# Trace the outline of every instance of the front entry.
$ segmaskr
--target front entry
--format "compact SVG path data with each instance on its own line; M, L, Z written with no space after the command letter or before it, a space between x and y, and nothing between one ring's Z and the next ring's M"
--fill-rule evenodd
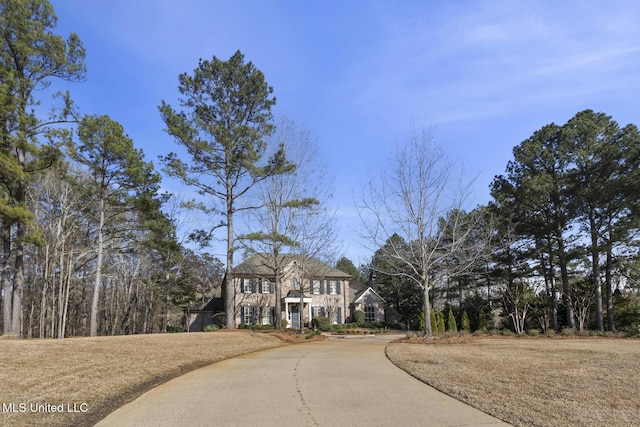
M289 314L290 318L290 323L292 328L299 328L300 324L299 318L300 320L299 311L299 306L297 305L292 305L290 308Z

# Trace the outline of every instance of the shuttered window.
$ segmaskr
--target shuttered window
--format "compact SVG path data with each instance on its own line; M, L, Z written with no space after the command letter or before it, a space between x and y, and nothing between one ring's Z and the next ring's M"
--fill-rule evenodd
M241 307L241 323L244 324L255 324L256 321L255 316L256 318L255 307L247 306L249 307Z
M329 283L328 289L328 293L333 295L338 294L339 294L339 282L334 280L331 280L327 283Z
M272 290L271 290L273 286L272 282L267 281L269 280L262 279L261 282L261 293L266 294L273 293Z
M312 307L312 316L313 318L320 317L326 317L326 311L325 307L319 306L314 306L316 307Z
M251 282L253 279L240 278L241 282L242 293L252 293L252 284Z
M262 315L261 324L264 325L273 325L274 323L274 317L275 307L269 306L264 306L266 307L261 307Z

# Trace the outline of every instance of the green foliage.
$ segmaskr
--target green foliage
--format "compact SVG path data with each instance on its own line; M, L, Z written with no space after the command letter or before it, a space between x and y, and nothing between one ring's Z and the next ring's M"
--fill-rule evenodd
M251 324L239 324L238 329L260 330L273 330L275 326L271 325L267 325Z
M464 310L462 316L462 331L466 332L470 332L471 328L470 327L470 320L466 310Z
M545 126L514 148L514 158L507 166L506 176L497 177L492 186L494 212L504 235L511 234L505 241L496 264L501 279L525 277L533 260L540 266L535 273L545 278L546 283L556 286L555 278L559 276L558 288L548 290L547 311L538 306L533 315L557 331L563 326L557 319L557 309L563 305L564 326L571 328L584 327L587 308L597 330L604 331L603 312L603 294L612 301L615 262L614 248L629 246L638 223L638 211L640 200L637 196L637 188L640 181L640 133L635 125L620 126L609 115L584 109L562 126L551 124ZM590 277L594 301L585 301L576 307L581 313L573 313L575 302L567 299L576 293L575 284L570 282L570 266L574 259L584 277ZM615 330L615 309L607 314L607 329ZM555 296L562 290L563 301L560 305ZM533 242L533 245L515 244L517 240ZM576 244L578 240L585 243L584 248ZM575 325L578 318L583 324Z
M351 282L366 282L366 278L362 277L360 272L353 263L352 261L345 257L343 257L338 260L336 264L336 268L350 275L351 275Z
M22 329L22 300L25 274L24 267L25 247L27 243L42 243L42 239L33 223L35 216L32 207L27 204L27 190L31 179L36 173L53 165L60 155L58 147L62 138L68 137L69 131L65 129L56 129L56 125L68 121L73 108L69 96L62 96L65 105L53 110L49 117L41 117L38 113L41 101L37 95L50 86L54 79L69 81L83 80L85 73L85 52L77 35L71 34L67 41L52 32L56 25L56 17L50 2L43 0L22 1L0 0L0 32L2 39L0 58L0 221L7 231L15 235L14 246L15 270L11 278L11 294L7 294L6 287L4 298L13 300L12 316L10 323L8 315L9 305L3 305L4 331L20 336Z
M220 330L220 327L218 325L214 324L209 324L211 325L207 325L204 329L205 332L211 332L215 331Z
M331 328L331 322L329 318L327 317L316 317L312 319L312 325L311 325L314 330L319 330L325 332L325 331L329 331Z
M378 294L388 303L389 311L395 315L388 319L391 323L401 324L403 329L407 328L415 330L424 330L424 326L421 326L421 316L424 306L424 293L416 282L403 276L382 273L395 271L408 273L407 266L389 257L388 254L393 251L392 247L403 248L408 246L400 236L394 235L388 239L384 246L374 254L372 261L372 267L376 272L376 277L378 288ZM432 328L435 329L432 322Z
M201 59L191 75L184 73L179 76L179 90L182 95L179 112L162 100L159 109L167 131L189 154L191 158L184 160L174 152L161 158L169 175L178 178L187 185L195 187L207 203L192 203L206 213L223 216L219 226L227 227L226 280L231 280L234 246L233 224L235 215L239 209L245 209L238 202L253 186L271 176L292 171L295 166L286 160L283 145L265 161L266 139L274 131L271 109L276 101L272 96L273 88L266 83L263 73L250 62L246 62L242 53L238 51L226 62L215 57L210 61ZM233 314L234 292L225 292L225 303L228 329L234 327L235 321ZM195 231L191 237L203 246L209 245L215 228Z
M135 149L133 142L124 132L123 127L117 122L112 120L107 116L102 116L85 116L81 121L78 128L79 145L69 147L71 157L86 167L93 178L96 198L110 199L113 204L121 204L126 209L130 209L131 205L151 206L151 199L144 198L156 193L161 177L155 172L151 163L144 161L143 151Z
M245 63L243 54L238 50L228 61L222 61L214 56L211 61L201 59L198 66L191 75L184 73L179 76L179 90L183 97L179 102L184 111L177 111L163 101L159 108L169 134L192 155L192 160L186 163L173 152L162 158L169 175L179 178L188 185L194 186L207 195L226 200L238 197L256 182L268 176L290 170L293 166L286 161L282 147L267 161L267 166L257 166L265 153L266 145L265 138L273 132L271 107L276 103L271 94L274 89L266 84L263 74L250 62ZM199 205L207 211L226 215L227 210Z
M373 322L365 322L362 327L364 328L375 329L382 329L387 327L387 326L386 322L380 321L377 321Z
M360 327L362 327L365 323L365 316L363 311L361 310L356 310L354 313L354 319L356 324Z
M306 335L306 339L312 339L312 338L321 334L321 332L314 330L312 331Z
M357 328L358 327L357 323L353 322L354 323L337 324L331 325L331 331L340 333L345 332L349 333L352 330Z
M453 333L457 333L458 332L457 323L455 317L455 316L451 307L449 307L447 323L447 332Z
M444 314L441 310L438 310L438 332L443 333L447 332L446 331L445 321Z
M438 324L436 312L437 311L432 308L430 311L430 316L433 332L437 332ZM422 331L424 329L424 325L423 327Z
M624 295L617 291L613 296L616 309L615 314L615 321L619 330L624 332L626 335L634 337L640 337L640 295L634 292Z

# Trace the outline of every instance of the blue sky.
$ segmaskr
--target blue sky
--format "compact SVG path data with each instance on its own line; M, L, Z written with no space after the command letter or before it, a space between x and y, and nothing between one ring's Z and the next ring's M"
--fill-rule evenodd
M552 122L563 124L576 113L587 108L607 113L621 124L639 123L640 70L640 1L400 1L240 1L53 0L60 35L77 32L87 51L87 81L70 86L71 95L84 114L107 114L121 123L134 141L157 166L157 156L177 149L171 137L166 134L157 107L163 99L177 107L177 75L193 71L201 57L227 59L238 49L263 72L277 99L276 115L283 113L303 123L315 136L335 187L332 203L337 206L343 253L357 264L368 262L371 251L361 246L353 232L360 224L353 206L355 193L368 174L385 167L387 158L411 125L429 127L447 155L456 160L468 177L478 176L473 188L475 204L489 201L489 186L494 176L503 173L514 147L544 125Z

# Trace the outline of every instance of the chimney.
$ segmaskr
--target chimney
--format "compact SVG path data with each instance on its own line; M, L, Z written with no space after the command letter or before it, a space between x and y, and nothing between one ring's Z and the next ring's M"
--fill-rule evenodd
M369 278L368 282L368 286L372 288L375 291L377 291L376 275L374 270L370 270Z

